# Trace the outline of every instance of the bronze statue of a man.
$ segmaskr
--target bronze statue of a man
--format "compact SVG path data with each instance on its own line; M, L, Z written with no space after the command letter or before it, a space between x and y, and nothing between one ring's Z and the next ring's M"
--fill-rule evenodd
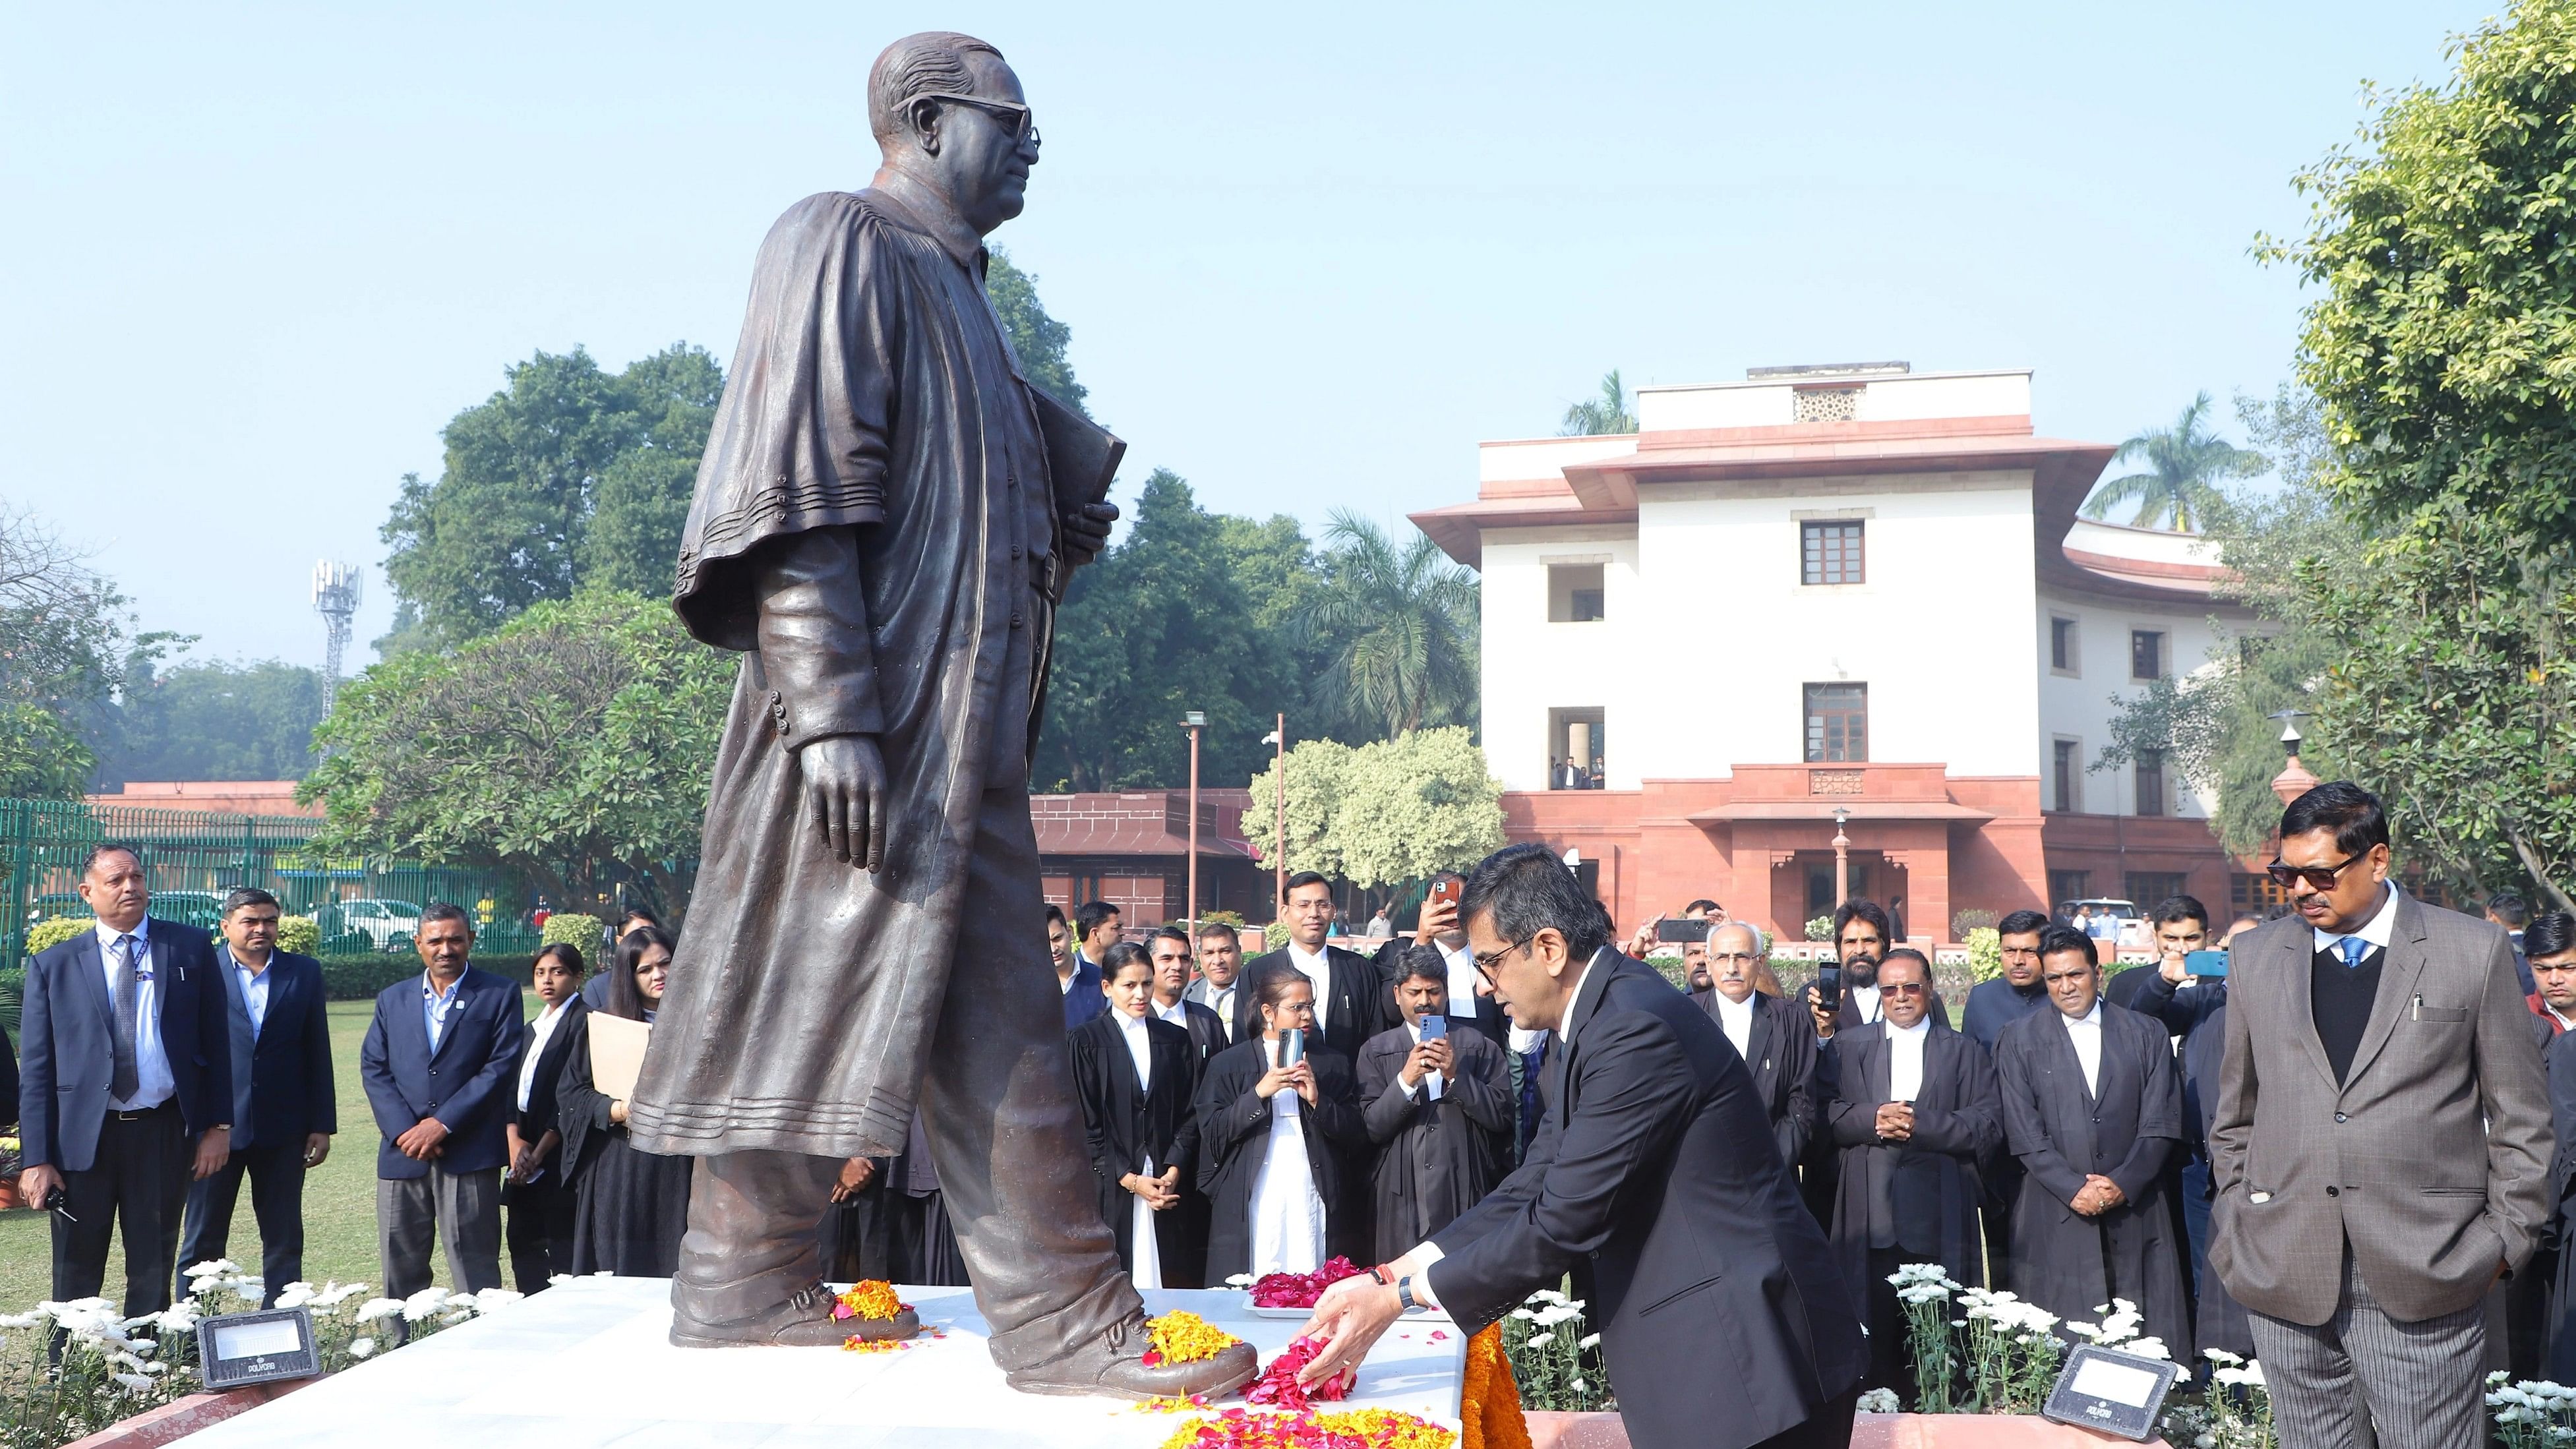
M815 1231L842 1160L901 1152L918 1111L997 1361L1024 1391L1151 1396L1225 1390L1254 1371L1249 1349L1210 1363L1146 1368L1142 1310L1097 1207L1042 924L1043 900L1026 788L1056 607L1071 567L1097 554L1118 511L1102 500L1116 442L1027 383L985 292L983 235L1019 213L1040 140L1017 79L994 47L960 34L926 33L895 42L870 70L867 104L883 160L868 191L811 196L780 218L760 248L745 325L702 465L679 559L676 607L693 635L745 655L714 771L697 889L629 1119L639 1149L698 1158L673 1299L675 1344L835 1344L846 1334L821 1283Z

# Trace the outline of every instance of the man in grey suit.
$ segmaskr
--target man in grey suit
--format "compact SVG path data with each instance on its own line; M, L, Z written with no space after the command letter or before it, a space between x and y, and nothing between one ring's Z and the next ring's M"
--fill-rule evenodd
M2210 1132L2215 1189L2209 1264L2247 1310L2285 1449L2360 1444L2371 1426L2384 1449L2475 1449L2481 1438L2487 1291L2530 1258L2547 1211L2552 1130L2547 1094L2504 932L2497 926L2419 903L2389 882L2389 830L2379 801L2358 786L2338 781L2313 788L2285 811L2271 876L2288 891L2296 913L2234 940L2218 1104Z

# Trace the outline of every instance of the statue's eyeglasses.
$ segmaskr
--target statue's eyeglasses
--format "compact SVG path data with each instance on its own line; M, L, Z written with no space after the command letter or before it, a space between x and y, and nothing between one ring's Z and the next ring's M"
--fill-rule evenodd
M953 101L981 109L1003 121L1010 136L1015 140L1025 139L1032 145L1042 144L1031 109L1028 105L957 93L923 93L912 98Z

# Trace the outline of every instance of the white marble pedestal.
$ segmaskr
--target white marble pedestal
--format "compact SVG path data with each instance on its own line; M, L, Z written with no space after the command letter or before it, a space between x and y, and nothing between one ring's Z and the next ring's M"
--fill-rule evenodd
M924 1287L898 1290L919 1309L926 1336L901 1353L861 1354L832 1349L681 1350L668 1344L668 1280L597 1277L577 1280L373 1360L187 1438L190 1449L261 1449L361 1445L376 1449L840 1449L860 1445L913 1449L1004 1449L1008 1446L1151 1449L1172 1434L1179 1418L1113 1400L1029 1396L1010 1391L989 1355L982 1322L966 1289ZM1349 1400L1331 1406L1394 1408L1456 1427L1465 1337L1445 1320L1399 1322L1373 1350ZM1150 1313L1187 1308L1257 1347L1265 1364L1293 1338L1301 1320L1252 1317L1239 1291L1177 1290L1145 1295Z

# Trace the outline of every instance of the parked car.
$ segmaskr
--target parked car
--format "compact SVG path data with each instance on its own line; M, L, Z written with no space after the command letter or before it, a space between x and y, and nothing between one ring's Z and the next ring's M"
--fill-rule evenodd
M361 898L341 901L333 908L337 915L336 930L326 926L324 935L363 935L373 942L377 950L395 954L411 950L419 929L422 912L421 906L397 900Z
M2145 936L2145 924L2138 906L2132 901L2114 898L2085 898L2059 902L2056 912L2059 921L2072 924L2078 907L2090 911L2085 927L2096 939L2114 946L2137 944Z
M214 931L219 925L222 896L213 892L186 890L152 891L148 913L155 918ZM28 919L30 923L53 918L89 919L94 914L88 904L75 892L55 892L40 895L33 901Z

